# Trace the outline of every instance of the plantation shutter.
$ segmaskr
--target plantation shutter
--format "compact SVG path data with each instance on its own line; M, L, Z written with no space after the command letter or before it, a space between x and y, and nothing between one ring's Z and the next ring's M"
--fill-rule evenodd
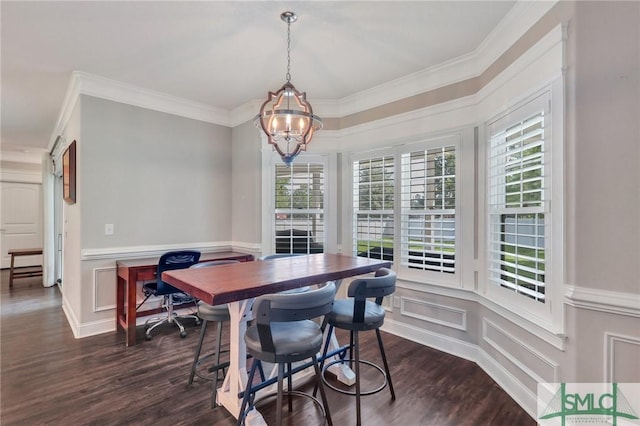
M305 163L298 162L288 167L283 164L277 164L275 168L275 213L274 217L275 225L275 243L276 253L320 253L324 251L324 195L325 169L323 164Z
M455 273L456 213L456 153L455 146L444 146L404 153L401 158L401 265L411 268L447 273Z
M394 214L394 156L385 156L371 159L365 159L353 162L353 254L357 256L389 260L393 260Z
M489 172L490 176L489 189L489 208L490 222L489 239L490 279L493 283L541 302L545 301L545 212L548 202L544 195L550 192L545 190L545 111L539 111L514 124L490 136Z

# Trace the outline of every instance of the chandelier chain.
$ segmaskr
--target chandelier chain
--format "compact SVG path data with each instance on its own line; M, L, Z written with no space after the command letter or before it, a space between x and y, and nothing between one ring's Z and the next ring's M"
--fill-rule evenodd
M290 31L291 23L289 20L287 23L287 69L286 78L287 82L290 82L291 78L290 69L290 64L291 62L290 57L290 53L291 49L290 46L291 42Z

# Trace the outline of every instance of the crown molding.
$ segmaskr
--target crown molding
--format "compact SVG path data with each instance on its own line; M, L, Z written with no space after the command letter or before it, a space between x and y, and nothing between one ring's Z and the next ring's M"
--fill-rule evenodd
M206 104L193 101L146 89L133 85L78 71L74 71L73 75L79 80L80 94L83 94L167 113L174 115L225 126L230 126L229 112L225 109L213 107Z
M213 107L206 104L193 101L159 92L153 91L130 84L87 73L82 71L73 71L57 122L50 140L48 149L51 150L57 137L62 134L77 102L80 95L87 95L156 111L163 112L177 116L229 127L231 127L230 112L225 109Z
M42 164L43 154L47 151L40 149L30 147L28 151L13 151L9 149L1 151L0 156L0 160L4 162L31 163L32 164Z
M318 99L313 100L314 112L322 118L338 118L404 99L417 94L430 91L479 76L518 40L543 16L555 5L558 1L542 1L538 2L518 1L508 13L484 40L476 50L470 53L437 65L354 94L337 100ZM252 117L238 115L244 107L238 107L232 121L243 123ZM250 111L255 116L259 106ZM253 105L255 101L247 103Z
M261 106L264 101L262 100L252 100L233 109L230 113L230 121L231 127L235 127L243 124L248 121L252 121L257 115Z
M75 71L72 72L62 105L47 148L47 151L52 152L55 146L56 140L62 135L80 96L80 81L79 72ZM60 152L60 146L58 146L56 151Z
M313 101L315 113L321 117L330 118L337 118L360 112L465 80L479 76L556 4L558 0L534 2L518 1L475 51L457 58L337 100L317 99ZM80 94L84 94L131 105L224 126L233 127L251 120L255 117L263 101L254 99L231 110L211 106L80 71L73 71L61 111L49 144L50 150L56 138L62 133Z

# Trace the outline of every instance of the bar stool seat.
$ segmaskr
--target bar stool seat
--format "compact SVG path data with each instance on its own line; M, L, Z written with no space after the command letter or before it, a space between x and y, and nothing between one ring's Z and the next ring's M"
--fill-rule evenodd
M370 301L366 301L363 322L354 322L354 299L341 299L334 302L333 311L327 315L327 321L336 328L347 330L359 330L357 331L373 330L382 326L385 316L385 312L383 307Z
M257 358L270 363L289 362L292 353L298 358L306 359L316 353L322 344L322 336L319 325L310 321L301 321L297 322L279 323L277 327L272 327L272 334L274 350L262 350L262 347L257 326L248 328L245 337L248 352L252 354Z
M198 315L202 320L211 321L228 321L230 318L229 312L226 304L222 305L217 305L213 306L205 303L206 302L198 301Z

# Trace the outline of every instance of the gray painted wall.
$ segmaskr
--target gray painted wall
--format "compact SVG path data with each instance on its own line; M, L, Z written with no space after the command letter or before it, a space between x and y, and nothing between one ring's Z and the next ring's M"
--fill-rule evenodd
M262 179L261 164L261 139L258 130L251 121L232 128L232 168L233 172L232 183L233 192L232 199L232 240L237 243L248 243L259 244L261 240L261 216L262 212L261 205L262 201L261 186Z
M231 237L231 132L229 128L88 96L82 96L82 193L82 245L84 249L97 248L158 245L219 241L229 241ZM115 232L113 236L104 236L104 227L107 223L114 224Z
M640 2L577 2L575 18L570 28L569 52L573 61L568 78L569 107L573 116L568 126L573 168L568 176L573 182L574 188L568 193L576 214L567 223L571 232L572 254L574 261L568 271L568 281L586 287L638 293L640 289L640 233L637 228L640 217L640 170L638 166L640 153Z

